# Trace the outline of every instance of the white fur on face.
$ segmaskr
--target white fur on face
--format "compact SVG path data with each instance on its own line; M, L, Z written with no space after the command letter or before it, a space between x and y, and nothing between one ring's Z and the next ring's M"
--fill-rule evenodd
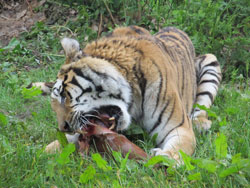
M60 104L62 100L61 94L62 90L70 94L70 106L75 114L82 114L87 113L100 108L104 106L116 106L121 109L122 113L118 121L117 130L122 130L126 129L129 125L131 120L130 116L128 112L128 106L130 102L131 98L131 89L128 83L125 79L116 69L109 65L103 67L103 72L97 72L88 67L82 69L78 68L73 68L69 71L73 77L68 80L64 80L68 82L65 88L63 88L63 81L59 78L54 86L51 97L58 100ZM74 124L72 119L72 128L76 129L80 128L80 121L78 124L74 118ZM105 69L109 69L106 72ZM71 122L68 123L71 124Z
M60 94L62 92L63 88L62 83L64 82L60 79L57 79L56 83L55 83L51 93L51 98L58 100L59 103L61 103L61 100L62 98Z

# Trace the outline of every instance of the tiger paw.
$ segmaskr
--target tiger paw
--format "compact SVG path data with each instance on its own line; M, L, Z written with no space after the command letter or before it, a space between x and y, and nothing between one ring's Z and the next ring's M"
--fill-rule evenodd
M198 117L193 119L193 125L194 123L199 132L206 131L210 129L212 124L212 121L209 120L205 117Z
M150 153L154 156L161 155L166 156L171 159L175 160L176 162L175 166L177 166L177 167L182 165L183 163L183 161L182 161L178 152L174 150L163 150L160 148L155 148L151 149Z
M61 151L61 147L59 142L60 141L56 140L50 143L50 144L46 146L45 151L47 153L53 154L59 152L57 151Z

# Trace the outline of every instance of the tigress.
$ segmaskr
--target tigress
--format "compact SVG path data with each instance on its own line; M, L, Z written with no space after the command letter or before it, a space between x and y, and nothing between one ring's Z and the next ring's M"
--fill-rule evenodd
M56 113L60 131L74 133L88 122L88 118L95 113L108 113L111 117L116 116L116 130L121 131L126 130L130 125L132 120L140 125L152 136L157 135L155 148L152 148L153 155L165 155L180 162L179 149L191 156L195 150L196 141L192 125L192 119L199 129L209 129L211 126L211 121L207 119L207 112L196 107L192 107L196 104L203 105L209 109L215 98L222 78L220 66L215 55L208 54L196 57L194 46L186 33L174 27L167 27L152 35L146 29L136 26L130 26L117 28L107 35L86 45L82 51L77 40L68 38L64 38L61 43L66 55L66 60L64 65L62 65L51 93L52 107Z

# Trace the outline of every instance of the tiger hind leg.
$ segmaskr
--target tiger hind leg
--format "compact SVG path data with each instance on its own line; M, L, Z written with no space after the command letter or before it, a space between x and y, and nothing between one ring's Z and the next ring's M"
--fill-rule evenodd
M196 104L210 108L217 94L218 90L222 77L220 66L215 56L211 54L207 54L197 57L195 60L195 64L197 79L197 89L196 100L195 104ZM192 116L193 123L194 123L199 131L206 130L210 129L212 123L209 119L208 121L208 116L206 111L201 109L197 106L196 106L193 111Z

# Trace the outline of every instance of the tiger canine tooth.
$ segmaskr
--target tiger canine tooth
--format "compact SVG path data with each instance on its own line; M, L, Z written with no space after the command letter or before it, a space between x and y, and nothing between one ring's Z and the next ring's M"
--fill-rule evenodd
M115 120L115 117L110 117L109 119L110 121Z
M111 127L108 128L111 130L115 128L115 122L113 122L111 126Z

